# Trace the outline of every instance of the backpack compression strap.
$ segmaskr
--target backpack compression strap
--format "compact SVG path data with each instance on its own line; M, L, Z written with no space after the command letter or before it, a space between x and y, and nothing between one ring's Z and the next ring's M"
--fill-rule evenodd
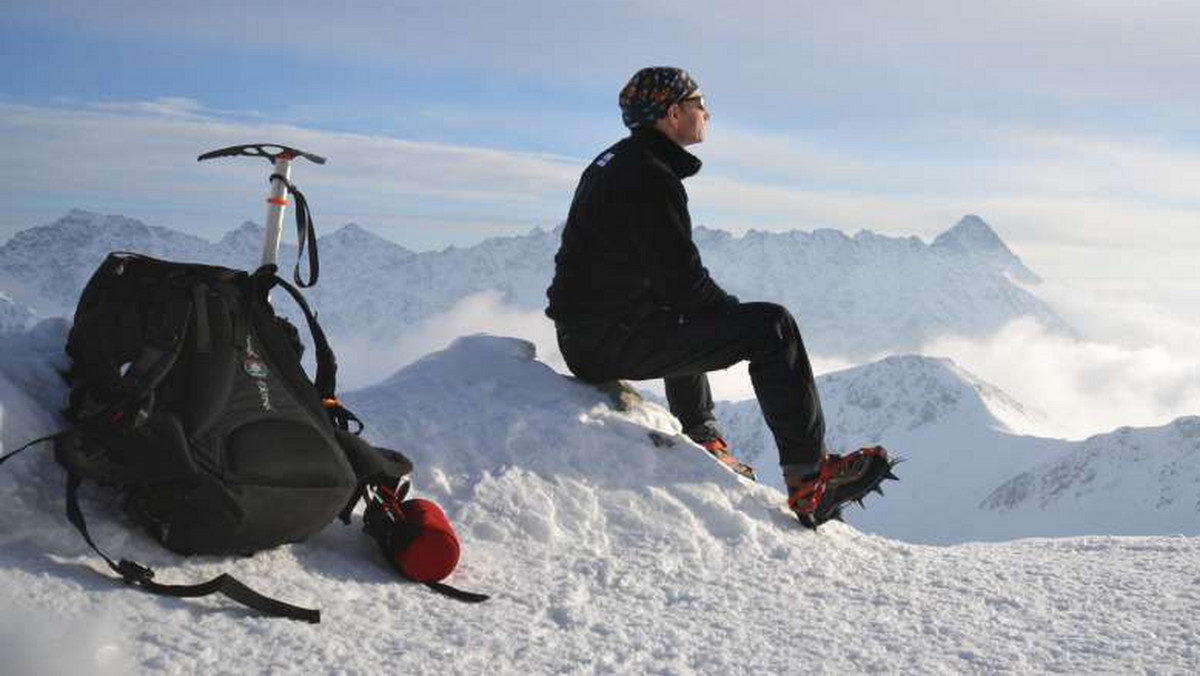
M153 581L154 570L124 558L116 562L99 548L91 537L78 502L77 492L82 480L76 475L69 472L66 498L68 519L77 529L91 548L104 559L111 569L118 574L125 583L153 594L181 598L194 598L219 593L245 606L273 617L280 617L314 623L320 623L320 610L307 609L264 596L226 573L206 582L192 585L166 585Z
M0 456L0 464L2 464L18 454L37 444L49 441L53 441L70 433L73 429L67 429L56 433L35 439L12 451Z

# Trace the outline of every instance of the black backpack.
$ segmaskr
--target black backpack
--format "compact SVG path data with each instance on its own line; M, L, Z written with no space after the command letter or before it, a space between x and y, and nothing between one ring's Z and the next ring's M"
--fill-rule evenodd
M402 454L370 445L358 435L362 424L335 398L336 360L315 317L297 290L276 275L274 265L250 272L214 266L162 261L136 254L112 253L102 263L83 290L68 339L70 400L66 415L74 427L54 437L56 459L67 471L67 514L73 524L125 582L154 593L185 597L220 593L268 614L316 622L320 613L261 596L226 574L200 585L165 585L154 582L152 570L128 560L114 561L93 543L78 505L77 489L84 478L122 488L127 512L165 547L183 554L246 554L308 537L340 515L345 522L368 487L396 487L413 466ZM296 327L276 314L267 296L275 289L292 295L308 323L316 355L315 383L300 366L303 347Z

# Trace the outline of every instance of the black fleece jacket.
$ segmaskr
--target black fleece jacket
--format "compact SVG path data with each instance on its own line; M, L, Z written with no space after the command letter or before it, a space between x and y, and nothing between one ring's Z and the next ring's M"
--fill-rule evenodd
M547 316L562 324L600 320L634 321L656 310L687 314L718 304L737 301L711 279L694 244L683 179L699 172L701 161L656 129L639 129L601 153L582 174L563 231L554 280L548 290Z

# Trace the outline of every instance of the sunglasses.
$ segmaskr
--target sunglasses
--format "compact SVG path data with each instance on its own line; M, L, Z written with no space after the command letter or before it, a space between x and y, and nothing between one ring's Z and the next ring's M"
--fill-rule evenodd
M707 111L706 103L703 95L692 96L686 97L678 101L679 104L690 103L694 103L697 109L703 112Z

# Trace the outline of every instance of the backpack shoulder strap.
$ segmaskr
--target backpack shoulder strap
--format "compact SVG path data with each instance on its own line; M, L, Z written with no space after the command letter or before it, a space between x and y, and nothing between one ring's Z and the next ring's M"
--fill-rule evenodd
M314 384L322 400L335 398L337 365L336 357L315 315L299 290L278 276L274 265L265 265L252 274L264 299L273 286L279 286L287 292L301 309L313 339L317 370Z
M364 426L359 418L343 406L336 396L336 385L337 363L336 357L314 313L300 291L277 275L275 266L268 265L260 268L253 274L256 281L263 289L263 297L274 286L280 286L292 297L303 313L313 339L317 367L314 384L323 406L336 427L342 430L349 430L351 422L356 425L356 434L362 431Z

